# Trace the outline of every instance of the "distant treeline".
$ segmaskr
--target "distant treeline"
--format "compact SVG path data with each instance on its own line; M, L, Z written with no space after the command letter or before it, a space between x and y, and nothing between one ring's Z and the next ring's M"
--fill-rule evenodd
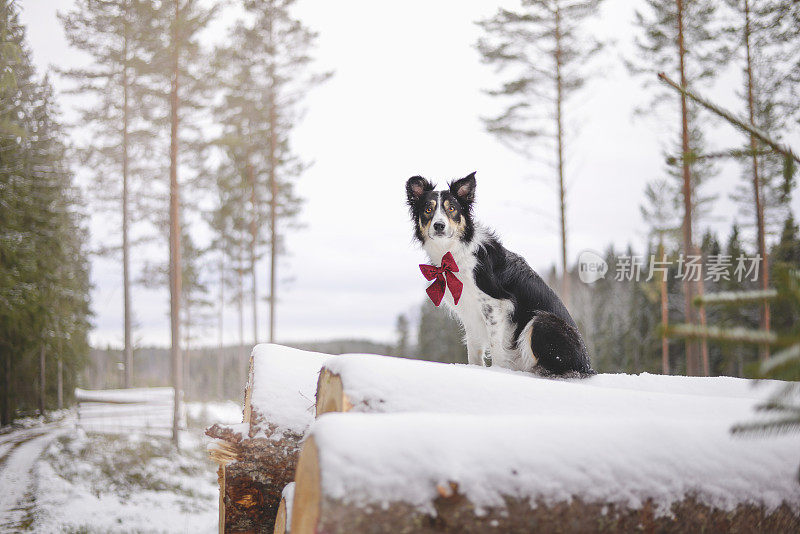
M225 399L241 401L246 383L250 353L253 345L241 346L212 347L194 349L184 355L184 377L186 400L206 400ZM95 389L117 388L124 387L124 361L122 349L91 349L88 364L79 377L79 385L84 388ZM171 386L169 348L142 347L134 350L134 378L133 387ZM332 354L355 353L390 354L393 349L391 345L356 339L343 339L330 341L282 343L300 349Z

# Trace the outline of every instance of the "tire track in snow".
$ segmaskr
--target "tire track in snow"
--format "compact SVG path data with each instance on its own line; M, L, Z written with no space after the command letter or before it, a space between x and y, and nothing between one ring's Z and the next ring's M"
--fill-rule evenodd
M4 441L2 445L7 446L4 455L0 459L0 525L1 530L16 531L29 514L32 506L32 500L30 496L34 495L34 479L32 471L35 464L51 441L68 430L65 426L60 425L56 427L36 432L27 432L21 436Z
M27 432L18 436L14 436L10 439L6 440L0 444L0 472L2 471L6 462L16 449L32 439L46 434L50 430L41 430L37 432Z

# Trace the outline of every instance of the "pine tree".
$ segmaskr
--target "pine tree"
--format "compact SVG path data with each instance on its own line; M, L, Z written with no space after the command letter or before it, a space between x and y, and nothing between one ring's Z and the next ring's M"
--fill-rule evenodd
M119 216L120 245L103 248L104 252L114 254L121 252L122 275L125 387L131 387L133 379L131 273L132 225L146 217L148 201L153 184L153 169L148 166L155 148L154 137L148 120L154 112L152 100L147 98L142 71L146 68L148 56L143 44L147 28L147 8L149 3L142 0L79 0L68 14L59 14L69 45L88 54L93 60L89 68L67 70L62 73L76 83L68 93L91 97L88 104L78 110L80 128L90 128L91 136L79 149L81 165L92 174L94 185L88 190L93 193L96 208Z
M790 212L785 221L780 240L771 251L773 277L777 275L780 269L800 269L800 233L793 216ZM794 325L800 322L800 315L792 303L785 298L780 297L772 303L774 314L773 326L778 331L787 331Z
M650 228L650 236L657 239L656 254L651 257L651 261L659 262L659 267L666 268L668 260L667 249L677 237L679 230L678 217L677 213L679 209L671 184L665 178L651 182L647 185L645 191L645 204L639 208L643 218ZM669 321L668 269L666 273L653 269L653 278L652 283L658 284L661 329L667 329ZM670 374L669 353L669 339L662 335L661 342L661 374Z
M0 0L0 155L0 245L0 364L2 368L2 409L0 413L0 425L9 424L15 415L22 382L13 378L21 375L20 350L25 342L24 331L25 316L33 301L33 282L30 278L34 255L32 241L19 239L25 234L23 220L30 197L29 190L31 185L22 172L25 154L23 141L25 126L18 119L25 114L25 100L22 93L32 82L34 73L24 46L24 31L18 20L18 8L13 0Z
M299 212L300 200L294 192L294 181L308 166L293 154L289 142L290 133L302 114L301 101L310 89L330 77L331 73L315 74L308 69L312 61L310 53L318 36L302 25L290 12L295 0L245 0L243 4L249 20L238 22L230 33L230 45L217 50L215 66L223 94L222 101L216 110L217 119L224 129L220 140L239 175L239 181L248 189L250 242L249 254L252 288L254 335L257 335L257 302L256 265L259 258L258 248L264 240L269 244L270 269L269 274L269 341L275 341L275 312L277 301L277 258L283 249L282 227L293 220ZM269 236L263 240L258 231L262 222L268 222Z
M183 316L182 327L184 338L184 349L185 355L183 367L185 390L189 396L191 384L191 371L192 348L199 337L197 332L202 330L209 324L211 317L209 312L212 304L208 297L208 281L203 274L209 271L207 257L208 250L198 247L191 235L186 229L187 225L182 225L183 229L181 254L182 262L182 308Z
M794 117L795 121L800 122L800 53L800 34L797 30L800 25L800 4L795 0L759 0L753 15L759 19L759 26L765 30L765 38L779 53L769 55L775 62L776 70L785 74L780 80L779 98L774 99L774 104L783 117Z
M654 81L656 72L677 72L681 85L685 87L712 77L717 69L727 59L727 50L720 42L721 30L715 27L716 4L711 0L647 0L647 12L636 10L636 22L642 33L636 42L641 60L639 64L631 66L633 71L648 74L648 82ZM692 172L702 147L699 143L702 135L693 116L685 95L680 96L680 139L681 193L683 204L683 254L694 255L696 250L693 239L693 190L699 186L698 176ZM687 374L693 375L700 374L701 364L696 345L690 341L686 342ZM687 323L692 324L696 321L692 302L695 291L693 282L687 280L684 286L684 311ZM660 91L653 103L671 102Z
M411 356L410 351L410 332L409 330L410 326L408 318L406 314L399 314L396 323L397 342L395 346L394 353L396 356L403 357L407 357Z
M791 77L784 74L784 70L780 64L788 51L790 56L792 45L796 50L800 40L794 37L794 43L784 41L784 35L775 36L773 19L775 6L768 6L770 2L763 0L726 0L736 15L734 25L736 49L739 53L744 81L744 90L741 96L744 101L749 122L768 134L778 138L787 125L787 119L800 109L800 103L790 104L797 99L784 99L790 92ZM761 271L761 286L765 291L769 286L769 276L770 272L766 239L771 230L775 230L785 215L788 208L788 190L784 187L783 158L774 153L761 154L762 146L753 134L749 136L749 157L744 172L750 184L749 196L742 187L733 196L751 216L754 223L757 251L762 260ZM763 330L770 330L770 304L766 299L761 308L760 325ZM760 355L765 359L769 353L765 346Z
M494 17L478 23L486 34L476 45L484 62L495 66L498 72L510 73L498 89L487 91L490 95L501 98L507 107L499 116L484 120L486 129L510 147L528 155L547 138L555 140L556 164L556 180L559 200L562 282L561 286L564 299L569 303L569 292L567 270L567 194L565 178L565 143L564 118L572 98L587 80L581 68L600 48L599 44L588 35L582 25L587 18L597 13L600 0L526 0L518 11L500 8Z
M436 308L428 299L422 304L418 328L418 343L416 353L418 358L423 360L450 363L467 363L466 348L463 339L463 333L460 323L450 315L448 311L442 308Z
M200 35L212 19L217 9L216 1L208 3L197 0L170 0L157 3L148 3L149 9L145 17L149 26L148 37L143 46L151 59L143 72L147 79L149 94L159 102L162 109L169 109L168 115L154 118L154 123L169 128L169 206L167 219L169 223L169 272L172 376L175 395L172 436L174 444L179 446L178 425L180 418L180 396L183 389L182 379L181 330L182 278L183 266L181 256L182 242L181 209L186 199L181 187L186 180L179 180L179 170L185 166L197 171L203 160L197 156L203 145L200 120L196 112L202 109L212 82L204 71L208 59L201 45Z
M231 167L229 159L223 159L212 174L216 178L211 188L214 193L214 208L207 213L206 220L213 234L209 249L217 256L217 289L219 297L218 308L218 335L219 339L218 368L218 393L222 396L223 371L224 311L229 302L237 305L239 312L239 360L244 359L244 319L243 315L244 295L243 287L240 283L245 269L240 260L247 245L244 234L246 210L242 209L244 191L239 187L236 169Z
M37 408L41 412L55 404L51 400L59 394L53 384L72 386L88 352L89 307L88 300L89 289L86 232L82 225L81 202L66 161L63 131L56 119L58 113L48 79L38 82L31 64L16 4L11 1L1 0L0 5L0 174L0 336L0 365L2 376L0 423L7 424L20 412Z
M724 249L725 255L731 258L732 262L727 271L727 278L720 281L719 290L724 291L738 291L753 289L752 282L745 280L740 282L735 275L736 258L748 255L741 241L739 225L734 223ZM720 306L720 325L725 328L742 327L753 328L757 326L758 320L750 306L740 306L736 304ZM730 374L737 376L744 376L746 366L755 361L756 353L751 346L723 344L730 356L726 363Z

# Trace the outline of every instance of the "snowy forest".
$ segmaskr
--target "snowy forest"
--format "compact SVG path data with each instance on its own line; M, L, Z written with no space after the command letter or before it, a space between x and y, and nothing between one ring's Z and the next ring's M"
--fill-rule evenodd
M16 1L3 6L3 314L3 424L18 414L63 405L88 363L91 322L91 257L109 257L119 269L122 318L119 349L104 351L109 385L153 385L136 377L135 352L146 347L136 340L134 305L138 288L168 288L172 359L202 349L196 373L182 372L184 381L209 384L229 366L241 374L251 340L273 340L281 280L277 261L303 223L303 201L295 187L315 155L294 152L290 134L305 112L303 97L335 74L313 62L316 33L292 15L292 2L243 2L241 19L230 24L222 44L210 46L204 36L226 6L212 2L84 1L57 14L68 44L92 58L86 66L41 72L34 67ZM800 240L792 211L795 162L749 134L722 150L708 148L721 120L656 80L655 73L664 71L688 86L702 86L727 69L738 73L737 85L728 88L736 111L773 139L796 139L800 106L798 75L797 7L794 2L685 2L679 44L676 2L648 0L635 11L636 38L630 53L620 59L648 96L636 104L652 112L662 129L662 160L652 162L655 178L642 181L639 207L648 230L639 243L596 243L613 271L595 284L580 283L577 263L569 259L569 197L581 195L579 188L567 192L569 131L561 122L580 103L580 90L600 73L590 62L611 45L592 34L586 20L598 16L601 2L567 2L557 14L546 1L500 11L476 24L481 34L471 45L497 74L483 83L486 94L501 104L497 115L480 117L485 130L501 144L552 170L553 200L539 199L555 207L559 254L543 275L567 302L584 333L598 371L750 376L763 348L720 340L689 343L673 338L663 347L660 323L686 323L790 332L798 315L791 302L732 303L696 311L690 303L695 294L769 288L782 266L800 262ZM448 362L466 361L457 321L424 304L395 316L393 331L370 350ZM733 261L722 277L701 275L697 283L681 283L671 270L665 282L617 280L613 267L635 251L669 260L689 251L710 258L757 255L764 259L758 281L735 281ZM737 213L729 229L720 228L710 207L727 195ZM67 125L50 78L60 76L75 108ZM724 186L725 194L707 190L723 169L739 175ZM89 217L103 217L104 235L89 242ZM165 378L176 370L161 362L154 374L143 359L141 373ZM223 393L218 387L197 389L208 399ZM225 308L235 309L235 324L224 324ZM620 115L646 114L632 105ZM161 250L134 263L132 257ZM338 352L357 351L345 343ZM237 335L223 341L224 329Z
M476 216L524 258L559 296L579 327L595 372L796 380L800 377L800 209L797 192L800 137L800 3L795 0L521 0L443 4L381 7L362 2L340 8L298 0L77 0L34 3L0 0L0 429L19 428L38 417L50 425L90 397L82 390L169 388L168 432L148 454L172 458L176 477L158 484L180 486L177 507L207 506L180 476L200 476L201 436L178 453L180 431L210 423L252 388L252 347L266 342L333 355L359 353L447 363L468 363L463 328L455 317L429 300L417 265L428 261L415 244L402 186L411 175L429 175L437 184L478 171ZM91 455L89 442L68 442L62 435L46 454L61 477L72 468L58 454ZM797 429L797 411L791 387L772 409L788 418L774 428ZM44 531L67 519L54 512L30 523ZM132 456L131 443L103 437L107 449ZM141 511L128 524L148 530ZM7 451L0 432L0 467ZM163 524L176 532L190 524Z

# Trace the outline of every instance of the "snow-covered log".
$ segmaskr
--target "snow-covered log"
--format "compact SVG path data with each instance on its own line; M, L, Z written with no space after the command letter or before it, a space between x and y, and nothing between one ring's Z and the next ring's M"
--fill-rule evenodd
M290 532L291 524L291 519L293 499L295 483L293 482L285 487L282 493L282 497L280 503L275 522L274 530L274 534L287 534Z
M217 441L210 446L209 455L219 464L220 498L219 524L221 532L272 532L283 489L293 478L301 441L306 430L314 417L314 392L319 370L327 355L309 352L276 345L263 344L255 347L251 356L249 377L245 392L243 423L236 425L214 425L205 432Z
M316 412L318 416L328 412L379 412L383 413L416 412L541 415L571 417L577 415L605 417L612 413L627 414L633 408L654 416L700 419L715 418L722 413L735 413L745 417L756 403L766 398L775 388L775 381L756 381L725 377L706 378L654 375L600 375L583 379L558 380L541 378L525 373L466 365L449 364L367 355L333 356L325 361L318 381Z
M385 532L388 524L393 532L580 532L613 531L702 532L797 532L800 528L800 489L796 477L800 436L772 436L767 439L739 439L729 433L731 413L719 420L653 417L632 403L626 414L608 412L604 418L592 415L550 416L429 414L328 414L320 417L311 429L298 462L291 525L294 534L313 533ZM596 390L595 401L602 404L610 390Z

